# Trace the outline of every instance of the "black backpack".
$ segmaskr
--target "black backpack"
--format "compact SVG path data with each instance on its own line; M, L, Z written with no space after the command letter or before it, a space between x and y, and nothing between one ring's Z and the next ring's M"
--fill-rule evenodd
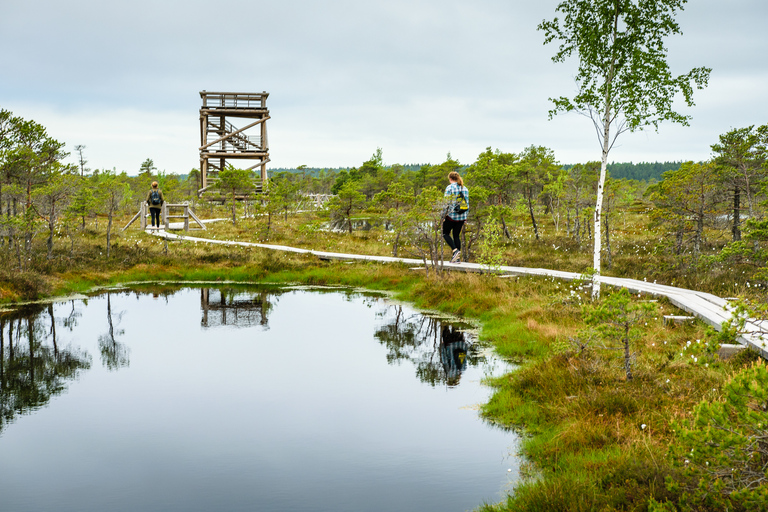
M162 202L160 194L158 190L152 190L150 196L150 201L152 205L160 205Z
M468 203L463 191L460 191L458 199L454 207L453 213L457 214L464 213L468 212L469 206L468 208Z

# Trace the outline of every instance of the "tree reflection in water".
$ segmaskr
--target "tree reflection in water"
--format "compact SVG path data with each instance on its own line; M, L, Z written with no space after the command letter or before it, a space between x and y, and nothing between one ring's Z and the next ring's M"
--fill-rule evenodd
M113 317L111 303L111 293L107 292L107 311L108 329L107 333L100 335L98 341L102 364L111 371L124 367L128 367L130 363L129 356L129 349L125 344L118 341L117 337L124 334L124 329L116 329L115 324L119 325L125 311L118 312L116 320Z
M67 381L75 379L79 371L90 368L91 356L75 347L61 348L56 329L57 322L54 316L53 305L35 305L21 308L12 312L0 313L0 431L18 415L29 413L47 404L51 398L63 392L66 388Z
M445 384L450 387L458 385L463 371L469 366L476 366L485 362L485 358L479 351L477 346L467 340L467 333L460 326L438 318L430 317L420 313L406 314L400 305L388 307L381 315L386 321L375 333L376 339L388 349L387 360L390 364L399 364L403 361L409 361L415 365L417 378L430 385Z

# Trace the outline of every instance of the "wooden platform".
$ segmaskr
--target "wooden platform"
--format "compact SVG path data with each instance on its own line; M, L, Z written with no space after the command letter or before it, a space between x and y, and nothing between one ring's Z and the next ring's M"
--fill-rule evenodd
M246 164L248 171L259 167L260 182L267 182L266 165L269 161L269 148L266 121L271 118L266 103L269 93L223 92L204 91L199 92L203 103L200 109L200 179L198 195L203 194L218 181L218 173L227 169L228 161L237 160L239 168ZM239 123L237 127L233 122Z
M723 322L731 319L733 309L727 300L708 293L624 278L601 276L600 282L607 285L626 288L634 293L665 297L675 306L695 316L720 332ZM326 260L371 261L385 263L399 263L410 266L421 266L424 262L419 259L335 253L296 248L287 246L208 239L163 232L152 232L153 235L172 240L182 240L224 245L255 247L272 250L302 254L310 254ZM762 333L768 332L768 324L750 320L746 326L748 333L737 338L738 342L759 352L763 358L768 359L768 342ZM501 275L534 275L550 277L565 280L579 280L582 276L578 273L535 268L501 266L497 269ZM444 268L453 271L478 272L488 268L476 263L460 263L452 264L445 261Z

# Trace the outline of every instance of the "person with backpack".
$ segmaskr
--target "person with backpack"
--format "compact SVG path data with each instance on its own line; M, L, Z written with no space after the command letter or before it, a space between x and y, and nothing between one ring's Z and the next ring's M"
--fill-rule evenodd
M162 191L158 189L158 181L153 181L151 185L151 189L148 194L146 201L149 206L149 208L151 219L151 225L153 228L160 229L161 225L161 213L162 205L164 202L164 197Z
M452 250L451 263L460 263L461 249L460 234L468 215L469 203L469 195L468 190L463 184L461 176L455 171L449 173L448 178L450 183L445 190L445 197L450 199L450 204L443 221L442 228L443 238Z
M465 339L465 334L454 326L443 324L441 331L440 358L445 373L446 383L450 388L458 385L461 377L462 372L467 368L467 356L471 346Z

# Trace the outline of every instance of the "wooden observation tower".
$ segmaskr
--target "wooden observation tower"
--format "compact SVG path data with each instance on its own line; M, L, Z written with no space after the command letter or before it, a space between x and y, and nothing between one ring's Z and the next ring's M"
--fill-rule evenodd
M246 169L250 170L260 167L260 183L257 189L267 180L266 165L269 161L269 152L266 123L269 118L269 112L266 106L267 92L255 93L211 92L201 91L202 105L200 112L201 143L200 148L200 186L198 194L202 194L217 181L219 172L225 169L229 160L243 160L245 163L231 164L238 168L250 164Z

